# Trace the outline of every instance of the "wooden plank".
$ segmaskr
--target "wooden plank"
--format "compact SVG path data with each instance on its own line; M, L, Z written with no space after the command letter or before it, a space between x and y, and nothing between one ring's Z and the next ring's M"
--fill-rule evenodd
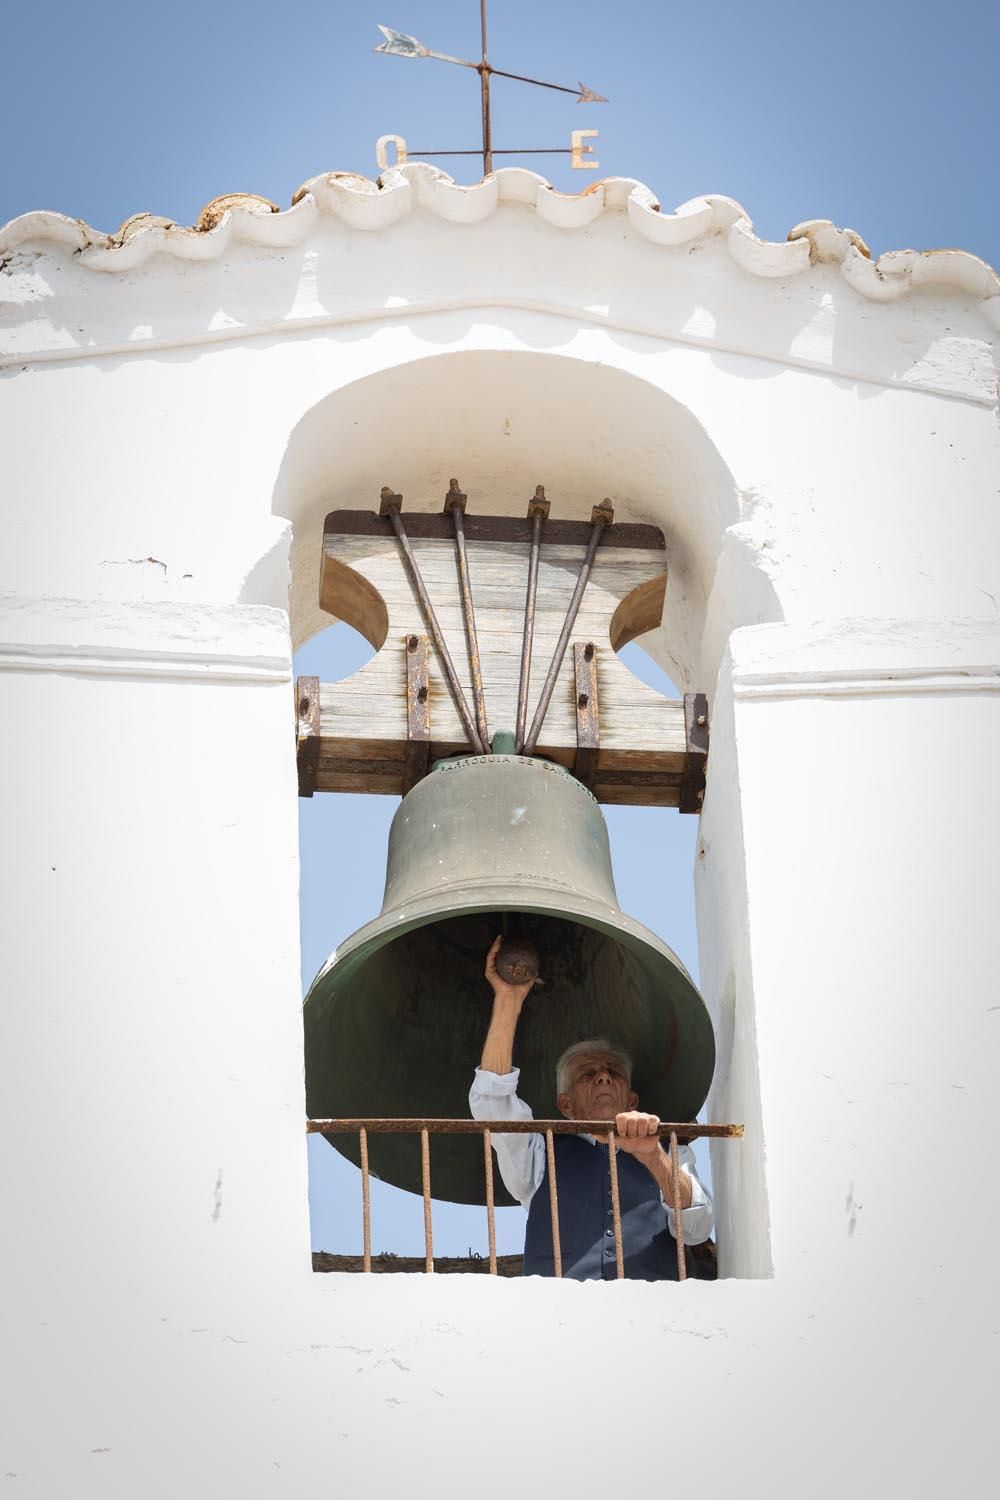
M392 538L393 532L389 519L373 511L357 510L340 510L327 514L324 525L324 541L350 536ZM521 544L531 542L531 521L526 517L476 515L470 512L466 515L465 530L469 542L506 541ZM660 528L645 523L616 523L607 528L607 545L637 549L665 549L665 537ZM404 506L402 513L408 536L421 539L450 539L453 535L453 525L448 516L439 511L440 502L434 502L434 511L407 510ZM586 546L591 532L590 522L565 519L547 519L544 534L547 540L565 545ZM580 509L586 511L593 503L589 501L580 501Z
M412 632L405 639L407 735L403 762L402 791L406 793L428 772L431 736L428 669L429 649L427 636Z
M295 683L297 734L297 767L299 796L311 798L316 788L317 769L320 751L321 728L320 679L315 676L300 676Z
M337 712L339 684L321 683L319 752L315 785L317 791L345 790L402 795L406 749L404 700L391 717L378 718L384 707L369 699L367 712L356 709L353 719ZM677 806L688 757L686 745L684 702L655 697L655 717L637 721L637 732L648 740L647 746L607 744L602 736L593 772L593 792L600 802ZM537 753L572 770L578 754L574 710L572 726L558 738L555 734L543 736ZM456 732L451 739L437 738L440 714L432 722L429 762L467 751L456 716L452 715ZM384 739L376 739L371 732L375 722L388 723L389 729ZM350 733L356 724L358 735Z
M574 763L574 774L588 789L593 786L599 758L600 736L600 709L598 689L598 666L595 646L592 642L582 643L576 642L573 648L576 730L577 751Z
M684 773L678 804L681 811L687 813L699 813L704 799L709 741L708 706L706 695L699 693L687 693L684 698L685 729L687 748Z
M320 597L324 608L358 628L380 647L377 655L349 679L320 685L319 755L315 789L399 793L403 789L408 725L405 639L426 632L426 623L388 518L352 511L329 516L325 535ZM571 640L573 648L594 642L601 736L586 770L600 801L677 806L684 769L692 764L682 702L665 699L632 675L615 654L614 646L659 625L666 581L666 556L662 534L656 528L611 525L598 549ZM465 532L490 735L515 727L530 534L529 519L477 517L465 514ZM543 532L528 700L530 718L552 658L591 529L588 522L547 522ZM407 533L468 702L472 692L451 517L405 512ZM574 674L575 649L566 652L536 751L572 769L577 756L578 694ZM466 750L467 737L433 646L428 658L426 706L432 734L429 761Z

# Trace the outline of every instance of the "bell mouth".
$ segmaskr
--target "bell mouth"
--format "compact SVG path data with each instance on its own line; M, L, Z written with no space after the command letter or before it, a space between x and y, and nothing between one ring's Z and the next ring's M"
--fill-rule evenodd
M565 1048L585 1038L602 1038L630 1054L640 1105L666 1119L693 1120L708 1094L714 1068L714 1033L705 1005L683 965L660 938L618 908L557 885L511 900L511 884L479 879L449 888L445 913L440 890L428 891L383 914L348 938L313 982L305 1006L307 1107L311 1117L467 1117L468 1094L489 1024L493 996L484 972L487 952L503 921L538 947L545 987L527 996L515 1036L514 1063L521 1068L518 1091L539 1119L557 1117L555 1063ZM434 1198L477 1205L486 1202L481 1142L475 1137L437 1136L432 1139L431 1187ZM368 1155L375 1175L409 1191L421 1191L419 1138L370 1134ZM357 1136L326 1137L350 1160L359 1161ZM498 1205L513 1202L497 1176L493 1185Z

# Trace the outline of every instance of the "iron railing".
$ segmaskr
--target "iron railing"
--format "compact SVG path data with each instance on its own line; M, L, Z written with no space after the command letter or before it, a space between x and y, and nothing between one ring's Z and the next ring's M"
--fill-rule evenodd
M543 1133L547 1157L554 1271L555 1277L562 1277L558 1192L554 1144L555 1134L592 1134L608 1138L616 1278L625 1277L615 1131L606 1121L437 1119L431 1118L339 1118L306 1121L307 1132L325 1134L347 1133L359 1135L363 1222L363 1272L372 1271L370 1181L368 1138L370 1133L418 1134L420 1138L426 1273L434 1272L430 1154L430 1134L478 1134L482 1135L490 1275L497 1275L497 1264L492 1152L492 1134ZM661 1122L657 1136L670 1139L678 1280L686 1280L687 1273L680 1191L679 1142L702 1138L730 1139L743 1137L743 1125L688 1122Z

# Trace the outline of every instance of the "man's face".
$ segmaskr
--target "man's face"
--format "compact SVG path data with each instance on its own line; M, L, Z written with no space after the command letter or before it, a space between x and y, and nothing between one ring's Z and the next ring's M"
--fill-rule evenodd
M557 1102L561 1113L569 1119L584 1120L613 1120L618 1113L637 1107L638 1095L631 1090L624 1068L620 1061L604 1052L582 1053L573 1060L567 1092L559 1094Z

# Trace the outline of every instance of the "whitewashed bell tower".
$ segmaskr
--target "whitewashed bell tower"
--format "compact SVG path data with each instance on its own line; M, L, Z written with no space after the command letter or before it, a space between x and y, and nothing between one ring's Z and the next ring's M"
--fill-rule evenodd
M612 178L575 197L514 168L467 187L415 162L373 181L338 173L312 179L283 213L252 199L221 201L194 230L142 217L111 237L54 214L30 214L0 230L4 555L0 645L6 850L2 1079L8 1391L1 1472L17 1496L355 1493L511 1496L530 1471L549 1488L593 1484L595 1454L629 1437L628 1488L640 1493L797 1494L980 1492L991 1467L997 1312L990 1257L996 1225L992 1103L1000 1032L995 950L1000 684L997 338L1000 284L986 265L958 252L869 256L859 236L816 221L765 244L733 200L705 197L664 213L641 184ZM323 515L375 502L384 481L436 508L453 473L515 515L543 472L553 496L612 497L618 519L662 526L672 569L662 624L646 642L680 685L709 693L713 737L696 868L702 979L720 1050L710 1113L747 1127L714 1155L722 1280L679 1286L311 1274L306 1207L291 648L328 622L316 600Z

